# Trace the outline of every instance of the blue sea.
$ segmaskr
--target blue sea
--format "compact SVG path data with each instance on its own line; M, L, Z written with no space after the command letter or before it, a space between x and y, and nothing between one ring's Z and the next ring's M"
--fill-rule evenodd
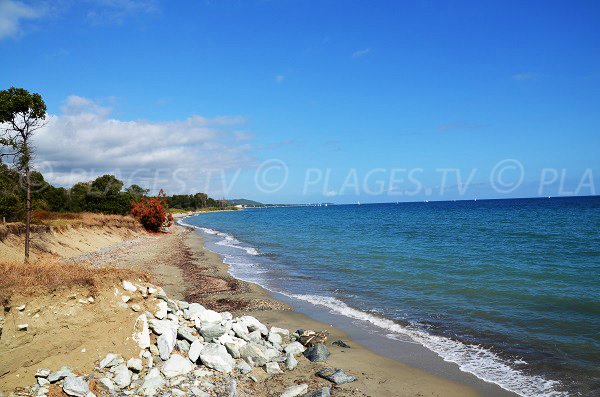
M299 301L306 302L383 332L391 340L409 338L477 377L523 396L572 395L600 395L600 197L584 197L415 203L277 207L204 214L187 218L182 222L195 226L207 236L206 247L221 254L235 276Z

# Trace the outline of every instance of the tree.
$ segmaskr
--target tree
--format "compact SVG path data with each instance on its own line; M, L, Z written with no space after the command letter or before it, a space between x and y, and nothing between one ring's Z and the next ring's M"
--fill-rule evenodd
M46 116L46 106L41 96L36 93L31 94L26 89L12 87L7 90L0 91L0 123L3 127L0 131L0 143L3 147L0 157L12 157L14 163L21 174L25 176L26 202L26 225L25 248L25 262L29 259L30 230L31 218L31 182L30 178L33 149L30 141L35 131L43 126Z
M145 189L139 186L139 185L134 184L129 187L125 189L125 192L130 194L133 198L139 199L140 198L147 195L149 193L149 189Z
M137 202L131 202L131 212L133 216L141 222L145 229L154 232L159 232L163 227L167 227L171 225L173 218L171 214L167 212L168 206L165 194L161 188L158 196L149 198L147 197L143 197Z

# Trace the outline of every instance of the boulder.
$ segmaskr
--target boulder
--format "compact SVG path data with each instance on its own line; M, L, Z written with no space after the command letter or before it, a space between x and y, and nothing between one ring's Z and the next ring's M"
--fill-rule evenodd
M177 348L181 353L188 353L191 345L189 344L191 343L186 340L177 340L176 344Z
M273 333L271 332L268 337L268 341L272 343L277 345L281 345L283 340L281 335L277 333Z
M182 356L177 354L173 354L162 366L162 373L168 378L172 378L177 376L184 375L190 372L194 369L194 365L186 358Z
M180 326L177 330L177 338L185 340L189 342L189 343L193 343L197 338L198 337L194 335L194 331L192 328L185 326Z
M304 395L308 390L308 385L306 384L301 384L299 385L295 385L287 388L281 395L281 397L296 397L302 395Z
M200 333L206 342L212 342L213 340L218 338L226 333L226 331L224 327L217 324L208 323L208 324L202 326L199 330Z
M241 316L238 321L247 327L250 332L257 330L259 330L260 331L262 335L266 336L268 335L268 331L267 327L255 318L251 316Z
M138 393L139 393L145 396L153 396L157 394L159 390L163 388L166 383L160 372L157 368L152 368L144 379L142 386L138 389Z
M296 341L289 344L284 348L285 353L290 353L294 355L300 354L301 353L305 351L306 349L302 344Z
M51 382L49 383L54 383L59 381L67 377L67 376L72 375L72 373L69 367L63 366L60 370L53 373L49 375L47 379Z
M253 363L257 366L261 366L265 365L268 361L267 355L266 348L257 344L253 342L249 342L243 346L239 349L240 357L244 358L248 357L252 359Z
M120 388L124 388L130 385L132 379L131 374L126 365L120 365L115 367L110 371L114 374L113 381L116 386Z
M120 355L110 353L109 352L104 359L100 361L99 366L100 369L106 368L110 368L117 365L122 364L124 361Z
M244 374L244 375L249 373L252 371L252 367L247 363L244 361L240 361L236 366L236 367L240 372L240 373Z
M201 351L199 356L202 363L203 364L208 367L219 371L227 373L231 372L235 363L233 357L229 354L224 346L218 344L212 343L208 343Z
M285 365L287 370L293 370L298 365L298 361L297 361L292 353L287 353L286 358Z
M157 345L159 352L160 358L163 360L167 360L170 356L175 346L176 342L176 336L172 333L164 333L157 338Z
M273 334L278 334L283 337L289 337L290 333L290 331L286 329L276 327L272 326L269 332Z
M34 376L37 378L47 378L51 373L52 372L48 369L44 369L42 368L37 370Z
M127 361L127 367L132 370L132 371L137 373L141 372L143 368L143 364L141 359L137 358L132 358Z
M324 368L315 373L316 375L338 385L339 385L356 381L358 378L354 376L346 374L340 369Z
M73 375L70 375L65 378L63 385L63 391L67 394L71 396L78 397L84 397L90 392L88 384L83 377L77 377Z
M232 324L232 329L237 337L241 338L242 339L247 340L247 339L249 332L248 328L242 323L241 322L237 322Z
M330 356L330 352L324 344L319 344L310 347L304 352L304 356L312 362L321 362L326 360Z
M204 344L197 340L192 343L188 352L188 356L189 358L192 362L196 363L200 355L200 351L204 348Z
M150 336L147 318L145 314L141 314L136 320L134 324L134 331L132 337L133 339L141 349L147 349L150 345Z
M266 372L269 374L280 374L284 372L280 369L280 368L279 364L275 362L269 362L264 365L265 372Z
M158 309L154 314L157 319L161 320L165 318L167 316L168 312L168 306L166 301L159 301L158 304Z
M115 386L112 380L108 378L102 378L98 380L100 381L99 382L102 386L108 393L112 393L116 390L115 387Z
M122 284L124 289L127 291L131 292L135 292L137 291L137 287L130 282L125 280L123 280Z

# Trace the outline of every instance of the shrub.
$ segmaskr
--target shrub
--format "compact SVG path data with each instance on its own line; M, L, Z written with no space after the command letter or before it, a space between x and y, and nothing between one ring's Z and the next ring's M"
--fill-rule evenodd
M165 193L161 189L157 197L141 197L139 201L131 203L131 212L134 217L140 221L146 230L154 232L160 231L163 227L167 227L171 225L173 219L171 214L167 212L168 206Z

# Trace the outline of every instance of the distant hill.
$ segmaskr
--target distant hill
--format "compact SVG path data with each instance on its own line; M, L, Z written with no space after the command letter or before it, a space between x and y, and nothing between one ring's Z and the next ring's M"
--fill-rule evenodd
M245 199L239 198L241 199L236 199L226 200L228 205L232 205L233 206L237 205L252 206L264 206L264 204L256 201Z

